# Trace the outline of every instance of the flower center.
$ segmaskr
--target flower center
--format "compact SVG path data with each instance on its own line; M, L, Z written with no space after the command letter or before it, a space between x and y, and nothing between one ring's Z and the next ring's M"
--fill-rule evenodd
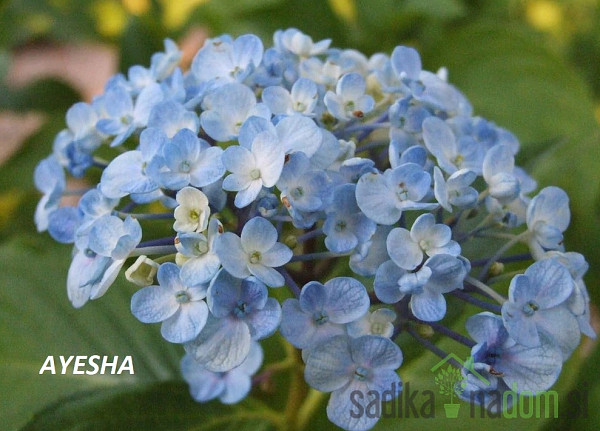
M200 256L201 255L204 254L208 252L208 245L206 241L202 241L201 239L196 245L196 250Z
M89 258L94 258L96 255L96 253L90 249L88 248L86 248L83 253L84 253L85 256Z
M304 191L302 187L300 186L297 187L291 191L291 196L296 199L297 199L301 198L304 194Z
M532 315L539 309L539 305L535 302L533 301L529 301L529 302L524 305L523 305L522 309L523 313L527 316L531 316Z
M318 312L314 314L313 317L314 320L317 325L322 325L328 322L328 317L325 313L321 312Z
M342 220L338 220L336 223L335 228L334 228L336 232L340 232L344 231L347 225L346 221Z
M252 251L254 252L250 253L249 258L250 263L255 264L260 262L261 260L261 253L258 251Z
M247 313L248 312L246 303L240 300L235 307L234 306L233 312L236 316L240 318L244 317Z
M189 218L192 220L198 220L199 218L199 213L195 209L191 209L189 213Z
M182 290L182 291L177 292L175 296L177 302L180 303L187 303L190 301L190 297L188 293L187 292Z
M383 324L379 322L373 322L371 326L371 331L374 335L378 335L383 334L385 328Z
M396 193L399 200L404 201L408 199L408 191L404 182L402 182L398 184L398 189Z
M355 371L354 373L354 377L356 380L363 381L367 379L369 375L369 370L366 368L362 367L358 367Z
M250 173L250 177L252 180L256 180L262 177L261 176L260 170L255 168Z
M179 171L183 173L189 173L191 169L189 161L184 161L180 163L179 167Z
M459 154L454 158L453 162L455 165L455 166L459 167L463 164L464 160L464 156L460 154Z

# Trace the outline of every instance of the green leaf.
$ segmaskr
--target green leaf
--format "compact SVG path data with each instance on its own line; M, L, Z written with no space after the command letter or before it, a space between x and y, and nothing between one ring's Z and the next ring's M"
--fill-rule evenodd
M438 19L452 19L460 17L466 13L466 9L460 0L432 0L425 2L418 0L406 0L404 3L404 13L412 13Z
M75 103L81 100L81 96L69 85L62 81L54 79L41 79L30 84L25 87L16 89L7 87L4 85L0 85L0 110L9 110L21 112L31 111L56 112L61 112L64 114L69 107Z
M268 413L261 410L261 406L248 400L234 406L224 405L216 401L206 404L198 404L191 398L186 384L167 382L134 389L130 388L125 390L104 389L79 393L60 400L40 412L24 427L21 431L50 431L87 430L94 431L124 429L133 431L142 430L181 431L185 430L204 431L230 430L243 431L265 431L272 428Z
M2 324L0 331L0 381L3 389L0 394L5 429L16 429L30 419L34 413L52 402L81 390L99 388L116 388L122 385L136 385L177 378L181 349L164 341L160 336L157 325L144 325L131 315L129 308L132 287L120 278L100 300L92 301L79 310L72 308L66 296L65 281L71 253L70 247L56 244L43 235L25 236L1 245L2 267L0 274L0 320ZM60 365L59 356L81 355L119 356L119 364L127 354L132 356L135 374L106 375L39 374L42 365L51 354Z

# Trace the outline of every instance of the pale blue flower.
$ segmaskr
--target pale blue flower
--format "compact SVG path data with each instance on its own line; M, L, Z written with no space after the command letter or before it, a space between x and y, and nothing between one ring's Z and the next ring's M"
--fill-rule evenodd
M380 417L365 414L352 416L351 412L356 412L356 407L352 401L358 402L363 408L363 414L369 403L381 403L381 396L376 399L376 395L392 389L392 398L398 396L402 389L402 381L395 371L402 363L402 353L399 347L388 338L370 335L365 335L355 339L341 334L317 345L311 352L307 360L304 374L307 382L311 387L323 392L332 392L327 407L327 417L335 424L347 430L356 431L368 430L376 424ZM354 391L359 391L363 397L350 397Z
M89 232L89 248L94 252L101 255L110 257L116 260L128 258L129 254L137 245L140 241L142 236L142 230L139 222L135 219L129 216L124 220L112 215L104 215L96 220L91 226Z
M277 188L281 191L281 199L287 199L288 204L301 211L316 211L324 209L330 203L332 198L331 181L328 176L324 171L315 169L311 166L310 161L306 155L301 152L290 154L289 160L285 163L280 177L276 184Z
M255 200L264 186L273 187L281 175L285 157L283 149L276 138L270 132L262 132L255 136L250 148L234 145L229 147L223 152L222 161L226 169L232 173L223 180L223 189L237 192L234 204L239 208L245 207Z
M403 211L410 210L427 210L436 208L439 204L421 202L430 191L431 176L419 166L413 163L406 163L394 169L388 169L383 174L375 173L364 174L359 180L356 187L356 196L357 204L367 217L379 224L390 225L398 221Z
M596 338L596 333L594 329L591 325L590 306L590 298L583 277L589 268L589 265L580 253L572 252L565 253L556 251L551 251L546 253L545 258L555 259L562 264L569 270L574 282L572 295L567 299L567 307L577 319L579 326L581 332L587 336L594 339Z
M287 299L283 304L283 317L280 330L283 336L293 345L302 349L310 349L319 343L337 335L345 333L344 324L354 321L362 317L368 310L370 303L369 297L365 288L359 281L349 277L337 277L327 281L324 285L316 281L309 282L302 289L298 299Z
M47 230L50 214L58 208L62 194L66 186L66 178L62 167L55 156L51 155L37 164L34 173L34 182L37 189L44 194L37 205L34 218L38 233Z
M249 277L243 280L234 277L222 269L211 283L208 294L208 304L211 312L206 325L197 338L185 345L185 349L202 365L211 372L223 372L231 370L241 364L249 354L252 340L256 341L272 335L279 325L281 318L281 307L275 298L268 298L267 287L260 281L254 277Z
M458 243L451 239L452 231L446 224L435 224L435 217L429 212L418 217L413 224L410 232L403 228L395 228L389 234L386 241L388 254L395 264L404 269L410 271L415 269L422 264L424 255L431 256L438 254L447 254L453 256L458 256L462 250Z
M96 127L100 132L110 136L115 136L110 146L116 146L120 145L137 129L146 126L152 108L164 98L162 90L159 84L154 83L145 87L139 94L134 102L131 96L124 87L117 85L112 87L102 96L101 103L106 114L106 116L98 120Z
M502 318L509 335L518 343L528 347L540 346L542 334L548 336L559 346L566 360L579 343L580 337L579 325L574 315L569 311L566 301L572 294L574 286L574 282L567 268L554 259L545 259L531 265L523 274L515 276L512 280L509 287L509 300L502 305Z
M157 154L152 161L149 169L163 187L173 190L179 190L186 186L203 187L213 183L221 178L226 171L221 158L223 151L220 147L210 145L205 141L197 137L195 133L188 129L182 129L170 140L163 145L161 153Z
M543 189L531 200L527 209L526 219L530 237L528 242L533 255L538 257L542 255L545 250L556 250L561 251L564 249L563 242L563 234L570 222L569 198L563 190L557 187L550 186Z
M393 323L396 318L396 314L393 310L386 308L380 308L375 311L366 313L363 317L346 325L347 334L354 338L366 335L375 335L389 338L392 336L394 329Z
M375 232L368 241L358 246L350 257L349 262L349 266L354 273L364 276L374 276L379 266L390 259L387 250L387 246L386 242L388 234L392 230L392 226L378 225Z
M518 344L511 338L502 323L501 317L488 312L484 312L470 317L467 321L466 328L469 334L477 343L472 349L471 354L475 365L484 363L485 367L474 367L482 376L496 386L496 379L500 380L505 384L496 389L504 389L509 388L518 392L528 391L533 392L546 390L554 384L561 370L562 364L562 356L560 350L547 335L540 337L540 342L535 346L526 346ZM469 393L462 396L468 398Z
M326 235L325 240L325 245L327 249L335 253L345 253L351 251L359 245L368 241L375 232L377 226L375 222L370 219L362 213L356 202L355 184L345 184L334 188L332 204L326 210L327 217L323 225L323 231Z
M471 207L475 205L478 199L478 191L470 185L476 180L477 176L474 172L467 169L461 169L453 173L445 181L443 173L436 165L434 168L434 192L436 199L445 210L452 212L453 210L452 205L462 209Z
M166 340L173 343L185 343L195 338L205 325L208 315L208 308L203 299L206 297L207 285L199 285L191 287L184 283L180 277L180 268L172 263L164 263L158 269L157 276L159 284L142 288L133 295L131 301L131 311L135 317L144 323L153 323L162 322L161 333Z
M278 287L283 286L284 282L283 276L273 268L287 264L292 256L292 251L285 245L277 241L277 231L272 223L261 217L255 217L244 225L240 237L230 232L222 233L214 244L215 251L225 269L234 276L240 278L245 278L253 275L270 287Z
M313 112L319 100L317 86L312 80L304 78L299 78L293 85L290 91L280 86L271 86L264 89L261 96L263 101L274 115L287 115L300 114L308 116L314 115Z
M213 372L206 369L199 363L189 353L184 356L181 361L181 370L184 380L188 383L191 396L197 401L203 403L218 398L223 404L233 404L238 402L247 396L250 391L252 385L251 378L259 369L263 360L263 352L260 344L252 341L249 353L245 360L238 366L229 371L223 372Z
M63 206L51 212L48 218L48 232L55 241L66 244L75 242L76 233L80 226L83 216L79 208L71 206Z
M181 58L183 53L178 48L175 42L168 38L164 39L164 52L158 52L152 55L150 69L154 78L159 81L160 81L168 77L175 69Z
M200 125L199 117L195 112L187 110L182 104L171 100L166 100L155 105L149 115L147 127L160 129L168 138L172 138L181 130L185 128L189 129L197 135Z
M267 106L263 104L257 104L255 95L249 88L244 85L236 83L230 83L222 86L207 94L204 99L202 105L204 110L200 117L200 122L204 130L209 136L217 141L228 141L237 137L244 121L252 116L256 116L268 119L270 118L270 112Z
M159 187L155 178L149 174L147 167L154 157L161 152L163 147L168 141L167 137L160 129L150 128L144 130L140 136L140 145L138 150L128 151L121 154L114 158L104 170L100 180L99 188L103 195L111 199L117 199L132 194L149 194L156 191Z
M290 28L285 30L279 30L275 32L273 38L275 48L299 56L297 57L306 58L321 54L325 52L331 43L331 39L325 39L315 43L310 36L306 35L296 28Z
M489 195L504 204L509 203L519 196L520 192L520 181L514 173L514 154L511 148L507 145L496 145L487 151L482 166L482 175L488 185Z
M220 261L215 251L214 243L223 230L222 224L215 218L211 218L206 235L196 232L184 233L179 235L176 239L176 247L179 253L176 258L181 267L181 279L187 284L191 286L210 282L214 278L220 267Z
M332 115L339 120L343 121L347 121L353 118L361 118L372 110L374 106L374 99L369 95L365 95L366 87L366 83L363 77L357 73L349 73L341 77L337 84L335 93L331 91L327 92L324 97L324 102L327 108Z
M209 81L214 80L225 83L230 82L241 82L250 75L261 62L264 48L262 42L257 36L250 34L245 34L233 40L229 35L207 40L202 49L200 49L194 58L191 65L191 72L200 81Z
M483 161L485 153L480 145L471 138L467 137L462 137L457 139L449 125L442 120L436 117L428 117L423 122L423 139L427 148L436 158L439 167L447 173L452 174L457 171L463 169L468 169L480 175L482 171Z
M399 267L391 260L384 263L379 267L375 275L374 288L376 296L384 303L392 304L401 300L405 295L410 294L410 308L412 312L418 319L426 321L439 321L446 315L446 303L443 294L453 290L462 288L462 284L467 273L467 267L463 260L447 254L436 254L428 259L418 271L411 272Z
M116 278L125 261L131 252L138 244L141 239L141 227L136 220L129 218L124 221L107 214L100 217L89 227L83 232L76 232L74 256L68 272L67 283L67 291L69 299L75 308L80 308L90 299L96 299L104 295Z

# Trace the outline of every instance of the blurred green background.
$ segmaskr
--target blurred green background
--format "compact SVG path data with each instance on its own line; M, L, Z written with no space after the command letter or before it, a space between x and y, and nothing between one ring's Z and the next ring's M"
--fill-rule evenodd
M0 0L0 266L0 429L15 430L117 429L142 430L270 429L269 409L283 409L289 381L283 377L253 391L253 397L237 407L193 403L177 372L182 349L162 341L157 327L140 324L129 312L129 299L134 289L120 278L105 297L79 310L72 309L65 294L66 274L70 259L70 246L61 246L35 231L32 214L39 197L32 185L33 166L50 152L54 135L65 126L64 115L71 103L98 95L107 77L134 64L148 65L152 53L162 49L163 37L174 38L185 52L184 62L189 62L207 35L257 33L270 46L273 30L295 26L318 40L331 37L333 46L358 49L369 55L378 51L389 52L400 43L417 47L428 70L448 67L450 80L469 97L477 113L516 133L523 146L517 162L534 174L541 187L552 184L565 188L571 198L572 222L566 237L567 249L583 252L591 265L586 280L593 302L600 305L600 39L600 0L178 0ZM585 339L566 365L555 389L561 394L559 419L544 420L469 419L464 412L459 419L408 419L382 420L375 429L503 429L598 429L600 420L600 348L591 340ZM93 355L133 355L135 376L82 376L37 374L47 355ZM402 346L406 358L399 375L424 390L434 386L428 369L439 360L433 355ZM566 396L571 388L583 388L588 397L587 417L566 415L578 402ZM322 406L314 419L311 429L330 429ZM276 339L266 344L268 362L282 353ZM593 325L600 328L597 305L592 306ZM463 357L467 352L442 344Z

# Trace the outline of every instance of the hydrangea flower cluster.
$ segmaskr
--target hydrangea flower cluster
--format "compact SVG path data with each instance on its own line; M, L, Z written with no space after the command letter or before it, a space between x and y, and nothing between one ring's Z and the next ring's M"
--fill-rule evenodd
M181 53L172 41L165 40L165 50L152 56L150 67L136 66L109 79L104 91L90 103L75 103L66 114L67 127L56 136L52 154L37 165L34 182L43 195L35 214L36 226L59 242L75 245L67 280L67 294L75 308L103 296L126 263L126 278L141 288L131 298L131 312L143 323L159 323L164 340L186 348L181 370L196 401L215 399L234 404L248 394L263 360L259 341L278 332L303 354L305 380L314 389L331 393L326 412L331 422L347 430L367 430L376 424L378 417L351 417L350 392L403 388L397 371L404 359L396 339L404 330L422 342L424 325L472 348L471 365L463 370L466 382L462 397L487 403L489 391L517 387L519 391L546 390L555 382L566 359L579 344L581 333L595 338L589 317L589 298L583 278L588 266L582 255L564 250L563 233L571 220L567 193L553 186L542 189L514 161L520 145L514 134L475 114L468 100L446 80L446 71L424 71L416 49L398 45L390 55L379 53L368 57L354 50L330 48L330 39L316 42L295 28L275 32L272 47L265 50L259 37L249 34L234 38L227 35L207 40L185 71L180 64ZM472 340L439 323L462 301L483 311L468 318L466 329ZM101 179L97 186L84 190L77 206L63 206L60 197L78 192L68 189L65 172L79 178L90 172ZM515 273L504 271L504 263L534 262ZM474 376L475 371L491 382L486 387ZM506 296L502 281L512 279ZM520 244L519 254L507 254Z

